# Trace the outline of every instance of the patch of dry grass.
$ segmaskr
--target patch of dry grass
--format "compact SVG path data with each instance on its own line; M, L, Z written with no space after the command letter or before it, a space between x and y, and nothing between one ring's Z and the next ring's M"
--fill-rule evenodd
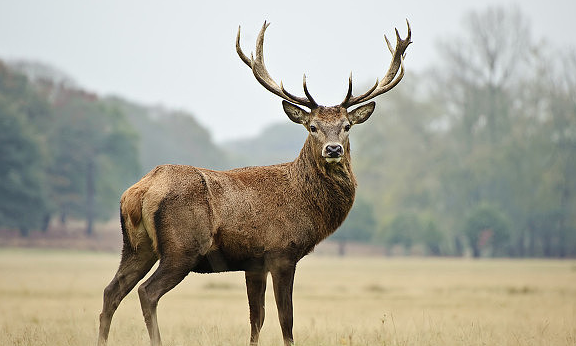
M402 259L372 258L332 258L312 256L302 260L297 271L294 295L296 344L300 346L343 345L576 345L576 261L520 260ZM0 257L0 345L90 345L96 342L98 317L101 307L102 291L117 268L119 256L110 254L61 251L21 250L1 249ZM159 306L159 323L165 345L247 345L249 334L248 311L242 272L204 275L193 274L162 299ZM148 345L148 339L135 290L125 300L117 311L112 324L109 345ZM281 345L281 335L272 293L270 288L267 297L267 316L261 336L261 345Z

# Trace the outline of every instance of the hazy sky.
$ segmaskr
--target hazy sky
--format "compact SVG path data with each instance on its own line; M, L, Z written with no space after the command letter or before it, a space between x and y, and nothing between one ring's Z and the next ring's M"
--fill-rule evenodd
M409 47L405 65L408 70L422 71L436 59L435 45L439 38L457 35L462 25L463 13L496 4L507 6L516 3L532 24L532 33L535 40L546 39L557 45L576 47L576 0L478 1L449 0L423 1L324 1L302 0L280 1L182 1L57 0L43 1L21 0L0 0L0 58L34 60L50 64L64 71L84 88L105 95L112 94L149 105L160 104L171 109L181 109L191 112L219 141L257 134L266 125L274 122L287 121L282 109L280 99L262 88L236 54L234 43L238 25L242 25L242 46L246 55L254 50L256 36L264 20L272 22L266 34L265 57L269 72L278 83L281 79L289 91L302 96L302 74L307 73L309 90L320 104L331 105L340 103L346 92L348 75L352 70L358 91L383 76L390 58L383 39L383 33L393 40L396 26L404 37L406 31L405 18L409 19L412 27L414 44ZM382 96L377 100L384 103L386 97Z

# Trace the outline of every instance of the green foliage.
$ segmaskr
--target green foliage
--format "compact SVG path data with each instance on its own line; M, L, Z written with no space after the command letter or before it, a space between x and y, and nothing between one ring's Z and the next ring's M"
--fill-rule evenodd
M492 248L493 252L501 255L508 244L509 236L509 229L508 222L503 214L497 209L488 205L481 205L474 209L468 217L467 217L463 232L468 239L473 252L473 257L479 257L483 248Z
M140 174L137 150L137 136L127 122L123 114L99 101L95 95L46 80L31 82L24 76L11 70L0 62L0 179L0 226L18 228L25 234L31 229L45 228L50 213L58 212L63 220L69 215L87 220L87 231L91 232L93 221L97 218L108 219L113 211L117 211L117 201L122 190Z
M341 241L354 241L365 242L372 239L374 231L376 228L376 221L374 217L372 206L367 202L361 199L357 199L354 203L354 205L345 221L341 226L330 238L331 239Z
M40 227L43 214L47 208L42 182L45 178L42 171L42 158L38 142L29 129L22 113L18 112L2 98L0 100L0 225L17 228L25 234L31 228Z
M414 96L421 93L419 76L410 74L405 77L401 84L388 94L385 102L379 103L369 122L369 126L360 125L351 131L351 135L354 169L359 181L359 195L375 205L380 224L385 224L398 214L410 210L417 210L423 213L432 208L437 202L434 198L434 190L438 182L435 174L438 167L434 150L441 139L438 134L430 130L431 123L439 108L432 101Z
M112 212L117 210L116 205L121 192L141 173L137 153L137 136L129 126L124 115L117 110L82 92L74 90L61 90L55 105L56 118L51 129L50 144L53 149L53 164L50 171L53 184L53 198L62 217L70 216L85 218L90 222L97 218L108 219Z
M60 83L61 78L49 67L38 64L19 63L14 65L23 71L40 69L47 72L43 77L32 80L0 63L0 227L20 228L25 235L31 229L45 228L50 214L57 214L64 223L68 217L87 220L86 230L90 235L95 219L108 220L117 210L120 194L140 176L144 174L140 162L144 162L147 170L162 163L178 163L217 168L228 166L225 154L213 144L208 133L189 114L139 106L116 98L103 100L68 83Z
M444 241L444 236L439 230L435 222L422 216L412 212L407 212L396 215L391 221L376 237L377 239L390 247L401 246L408 251L417 245L423 246L427 254L434 255L441 255Z
M376 229L377 225L374 215L372 206L364 200L357 198L348 216L344 222L329 238L330 239L339 242L339 252L340 256L344 256L346 253L346 244L349 242L367 242L371 240Z
M462 230L468 216L485 209L485 205L498 206L496 218L503 217L507 232L495 233L484 249L478 249L476 238L468 245L474 253L484 251L493 255L524 256L576 256L576 128L576 56L575 52L547 54L550 49L539 50L533 43L521 13L516 10L496 7L468 14L464 30L440 44L442 60L431 73L418 76L409 74L378 106L367 127L360 127L353 130L354 167L360 183L358 195L374 205L381 233L378 238L389 245L398 244L407 247L425 243L429 253L462 254ZM423 223L416 215L429 215L438 222L432 224L427 235L422 233Z
M428 221L423 230L423 233L421 239L429 255L438 256L444 254L443 250L444 246L445 238L444 234L440 231L436 223L432 221Z
M401 245L407 248L411 248L414 242L419 238L422 231L422 226L417 215L413 214L403 214L395 217L387 228L385 242L389 245Z
M49 111L44 103L29 87L24 76L10 71L0 60L0 226L19 228L23 235L27 234L30 229L43 227L42 223L50 205L46 197L45 154L42 147L45 138L41 135L35 123L43 123Z

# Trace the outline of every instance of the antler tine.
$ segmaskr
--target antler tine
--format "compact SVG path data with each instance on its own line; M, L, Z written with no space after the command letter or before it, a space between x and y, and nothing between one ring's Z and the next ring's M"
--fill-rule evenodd
M375 83L368 91L363 94L359 96L353 97L352 94L352 72L349 77L349 84L347 94L344 100L340 105L341 106L347 108L360 102L362 101L357 101L363 99L369 95L377 88L379 83L378 79L377 78Z
M350 72L348 83L348 90L346 96L344 100L341 104L342 105L343 105L347 104L352 96L352 72Z
M239 27L236 43L237 52L242 61L248 65L252 70L255 77L261 85L274 94L286 100L312 109L318 107L318 105L311 96L307 89L305 75L303 85L306 98L295 96L285 90L282 84L280 86L272 79L267 70L264 61L263 47L265 31L270 24L265 21L256 40L256 58L252 57L249 59L242 51L240 47L240 29Z
M389 50L393 55L394 53L394 49L391 44L386 35L384 35L385 40L387 44Z
M402 39L397 29L395 29L396 37L397 41L394 49L386 36L384 36L387 46L393 56L388 70L383 79L375 84L370 90L362 95L355 97L351 95L351 77L349 80L349 91L341 106L347 108L353 105L367 101L390 90L398 84L405 74L403 61L405 54L405 50L411 42L411 29L408 20L406 20L408 29L408 33L406 38Z
M304 73L303 80L303 87L307 100L300 97L293 95L286 90L283 86L282 81L280 84L281 90L285 95L289 97L288 101L294 102L296 100L300 101L305 100L308 104L303 104L299 102L295 102L297 103L301 104L310 108L311 109L316 108L319 106L318 105L313 98L309 92L307 88L306 80L306 76Z
M251 59L246 56L243 52L240 45L240 32L241 28L239 24L236 40L236 50L239 56L244 63L251 68L252 68L252 66Z
M303 86L304 92L307 98L311 103L314 107L314 108L318 107L318 105L313 98L309 92L307 86L306 80L306 76L304 73L303 78Z

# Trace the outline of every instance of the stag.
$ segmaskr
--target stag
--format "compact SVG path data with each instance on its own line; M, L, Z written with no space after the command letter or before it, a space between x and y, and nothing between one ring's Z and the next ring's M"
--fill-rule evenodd
M265 313L264 305L267 275L271 274L278 314L285 345L293 345L293 282L297 262L313 250L316 245L336 230L345 219L354 202L356 183L351 166L349 135L350 128L367 120L375 109L375 102L366 102L398 85L404 74L403 60L406 49L411 42L411 32L409 24L407 37L403 40L396 29L396 47L385 38L393 58L385 77L360 96L352 96L352 74L348 81L348 91L342 103L331 107L319 106L309 93L304 75L303 85L305 97L295 96L273 80L265 67L263 53L264 34L269 24L265 22L257 38L255 56L247 57L240 48L240 26L236 40L236 49L240 58L251 70L258 82L268 90L283 99L282 106L289 119L304 126L309 134L298 157L292 162L269 166L243 168L226 171L218 171L181 165L163 165L155 168L122 194L120 211L123 246L119 268L109 285L105 288L100 323L98 345L106 345L113 314L122 300L159 260L158 268L137 290L152 346L162 345L157 320L157 307L160 298L178 284L191 272L204 273L244 271L248 299L251 330L250 345L257 345ZM349 111L350 106L363 104Z

